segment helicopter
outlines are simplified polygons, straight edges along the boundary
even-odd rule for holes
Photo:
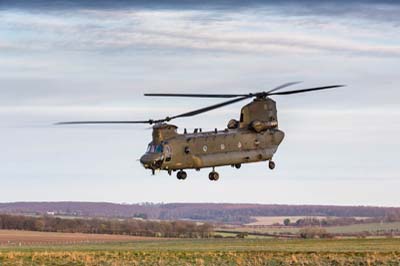
[[[272,159],[286,134],[278,128],[278,121],[276,103],[270,96],[287,95],[342,87],[345,85],[334,85],[285,91],[279,91],[285,88],[301,82],[289,82],[269,90],[260,92],[243,94],[194,94],[172,93],[147,93],[143,96],[160,97],[183,97],[206,98],[232,98],[232,99],[199,109],[172,116],[168,116],[162,119],[153,119],[134,121],[81,121],[59,122],[58,125],[84,124],[152,124],[152,141],[148,144],[147,151],[141,156],[140,161],[144,168],[150,169],[154,175],[156,170],[166,170],[170,176],[174,171],[178,180],[184,180],[188,177],[185,170],[192,169],[199,170],[203,168],[211,168],[212,170],[209,174],[209,180],[216,182],[219,178],[219,173],[215,171],[215,167],[224,166],[230,166],[239,169],[242,164],[264,161],[268,161],[268,166],[272,171],[275,167],[275,163]],[[185,128],[183,133],[178,133],[178,127],[167,122],[179,118],[191,117],[248,99],[253,100],[241,108],[239,120],[231,119],[224,130],[203,131],[197,128],[189,134]]]

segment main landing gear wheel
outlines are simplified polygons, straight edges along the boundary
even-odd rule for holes
[[[209,173],[209,180],[213,181],[217,181],[219,178],[219,174],[217,172],[213,171]]]
[[[185,171],[181,170],[179,172],[178,170],[177,177],[179,180],[185,180],[187,176],[187,173]]]
[[[273,170],[275,168],[275,164],[271,159],[268,164],[269,169]]]

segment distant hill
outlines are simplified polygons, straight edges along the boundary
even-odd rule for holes
[[[34,215],[56,215],[86,217],[95,217],[118,218],[138,217],[148,219],[173,220],[192,220],[241,224],[251,222],[253,216],[310,216],[365,217],[385,217],[394,213],[400,214],[400,208],[386,207],[360,206],[334,206],[312,205],[282,205],[248,204],[210,203],[179,203],[157,204],[150,203],[132,204],[121,204],[102,202],[15,202],[11,203],[0,203],[0,213]]]

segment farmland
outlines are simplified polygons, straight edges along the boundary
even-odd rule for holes
[[[328,226],[322,227],[329,233],[335,235],[347,235],[356,234],[366,232],[372,235],[378,235],[381,233],[400,232],[400,222],[390,222],[386,223],[375,223],[355,224],[339,226]],[[229,227],[217,228],[216,231],[231,232],[233,233],[238,232],[245,232],[252,233],[269,234],[273,235],[278,234],[298,234],[303,227],[287,226],[271,226],[267,225],[261,226],[260,225],[256,226],[245,225],[243,226],[235,226]]]
[[[322,219],[320,220],[327,218],[327,216],[253,216],[255,217],[250,217],[256,221],[249,223],[245,224],[248,226],[268,226],[276,224],[282,224],[282,223],[285,219],[289,219],[291,221],[297,221],[298,219],[313,218],[318,219]],[[351,217],[357,220],[363,220],[371,217]],[[338,218],[336,217],[328,217],[331,218]]]
[[[17,265],[94,265],[178,265],[316,265],[400,265],[400,239],[396,238],[366,239],[321,239],[307,240],[295,239],[289,240],[267,239],[179,239],[133,238],[127,241],[98,243],[94,242],[71,244],[67,241],[56,245],[42,244],[35,244],[19,246],[7,245],[0,247],[0,266]],[[60,234],[54,233],[56,237],[61,238]]]
[[[310,227],[294,223],[286,225],[276,225],[287,216],[273,216],[259,218],[256,225],[219,224],[220,228],[210,227],[207,234],[186,234],[187,229],[196,229],[193,222],[181,222],[111,219],[65,219],[58,217],[30,217],[2,215],[3,226],[19,228],[32,227],[37,231],[7,230],[0,230],[0,266],[23,265],[35,266],[50,265],[102,266],[137,265],[274,265],[400,265],[400,238],[396,237],[400,229],[400,222],[366,222],[337,226]],[[300,230],[306,228],[322,228],[330,234],[327,239],[301,239]],[[178,235],[174,238],[158,233],[161,225],[175,225]],[[144,226],[148,225],[145,236],[137,236],[139,227],[128,227],[124,225],[138,225],[137,222]],[[109,228],[109,234],[100,233],[99,228]],[[308,217],[288,216],[294,220]],[[40,232],[40,228],[53,231]],[[89,231],[97,234],[84,233]],[[70,226],[76,224],[81,227]],[[356,234],[367,232],[370,234]],[[278,235],[284,239],[278,239]]]
[[[121,235],[97,234],[68,233],[61,233],[28,231],[8,230],[0,230],[0,246],[24,246],[47,245],[56,245],[89,243],[93,244],[94,243],[122,242],[138,240],[154,239],[156,238]]]

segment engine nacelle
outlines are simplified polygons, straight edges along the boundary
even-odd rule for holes
[[[276,121],[265,121],[255,120],[250,123],[249,128],[253,130],[258,133],[262,131],[264,131],[268,129],[276,128],[278,126],[278,122]]]

